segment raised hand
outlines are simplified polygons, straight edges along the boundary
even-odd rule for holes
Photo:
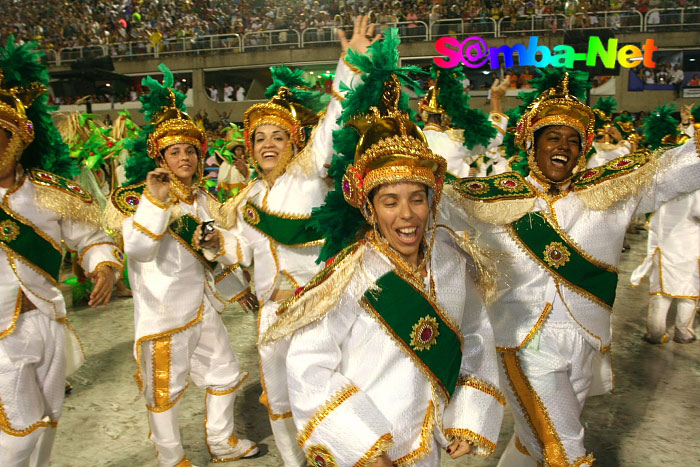
[[[165,202],[168,197],[170,185],[170,175],[166,169],[162,168],[157,168],[147,174],[146,182],[147,188],[151,195],[160,201]]]
[[[348,40],[345,32],[341,29],[336,30],[340,41],[343,53],[346,53],[349,49],[353,49],[360,53],[365,53],[370,45],[380,38],[380,35],[375,35],[375,24],[373,23],[369,24],[369,17],[361,15],[355,18],[352,37]]]

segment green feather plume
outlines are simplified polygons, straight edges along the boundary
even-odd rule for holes
[[[184,112],[187,110],[184,101],[186,96],[182,93],[173,88],[174,84],[174,76],[165,64],[160,64],[158,68],[164,75],[163,84],[149,76],[142,79],[142,85],[149,87],[149,93],[141,96],[142,107],[139,111],[144,114],[146,121],[150,122],[155,114],[170,103],[170,89],[175,93],[177,108]],[[131,138],[124,144],[130,153],[125,169],[128,185],[136,184],[145,180],[148,173],[157,167],[156,162],[148,156],[146,142],[148,137],[154,130],[154,126],[150,123],[142,127],[135,138]]]
[[[281,65],[270,68],[272,76],[273,82],[265,91],[265,96],[268,100],[275,96],[281,87],[287,87],[291,92],[294,101],[305,106],[316,113],[323,111],[328,105],[331,96],[316,90],[310,89],[310,83],[303,77],[304,73],[303,69],[291,70],[287,65]]]
[[[431,68],[431,74],[439,90],[438,101],[451,119],[451,126],[464,130],[464,146],[471,149],[477,145],[487,147],[491,139],[496,136],[497,131],[488,119],[488,115],[482,111],[469,106],[469,95],[465,93],[462,82],[465,78],[463,66],[447,69],[438,68],[434,63]]]
[[[385,83],[394,73],[403,84],[421,94],[420,85],[410,77],[410,73],[424,73],[420,68],[412,66],[399,67],[398,46],[400,42],[397,28],[386,30],[384,39],[371,45],[366,54],[360,54],[352,49],[348,53],[345,60],[362,71],[362,83],[355,88],[341,87],[348,92],[342,104],[343,110],[339,121],[341,128],[333,133],[333,147],[335,151],[328,174],[334,181],[334,189],[327,194],[323,205],[314,209],[310,221],[313,227],[321,232],[326,241],[319,255],[318,262],[326,261],[334,256],[345,247],[355,242],[366,222],[359,209],[354,208],[345,201],[342,188],[342,179],[348,166],[353,163],[355,152],[360,136],[354,129],[344,126],[354,116],[368,113],[371,106],[380,105]],[[408,107],[409,95],[403,92],[398,107],[407,112],[413,119],[416,113]]]
[[[674,104],[665,104],[655,109],[644,119],[643,124],[644,141],[647,147],[653,150],[663,146],[662,139],[668,135],[674,136],[679,134],[678,127],[679,123],[672,115],[675,109]]]
[[[601,97],[592,108],[596,110],[603,112],[608,120],[606,120],[600,116],[598,112],[594,112],[595,118],[595,129],[603,128],[603,126],[611,120],[613,114],[617,108],[617,100],[613,97]]]
[[[48,95],[45,93],[37,98],[27,110],[27,117],[32,121],[35,136],[33,141],[23,152],[20,162],[26,168],[37,167],[71,179],[78,174],[79,170],[75,162],[70,156],[68,147],[61,137],[50,115],[56,108],[48,105]],[[48,88],[49,76],[46,66],[42,63],[43,53],[39,50],[37,42],[31,42],[18,46],[11,34],[4,48],[0,46],[0,66],[4,74],[4,83],[7,87],[24,86],[34,82],[39,82]]]
[[[700,123],[700,106],[695,105],[692,109],[691,111],[691,115],[692,115],[695,122]]]

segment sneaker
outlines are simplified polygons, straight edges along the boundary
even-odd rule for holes
[[[243,458],[248,458],[256,455],[259,451],[257,444],[247,439],[239,439],[233,434],[229,439],[227,443],[223,444],[215,444],[210,446],[210,453],[212,458],[212,462],[228,462]]]
[[[643,340],[644,340],[649,343],[654,344],[663,344],[669,341],[670,336],[666,333],[660,336],[653,336],[648,333],[647,333],[643,336]]]

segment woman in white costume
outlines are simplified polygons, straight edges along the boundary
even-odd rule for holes
[[[694,139],[661,155],[639,152],[613,160],[601,167],[585,169],[585,158],[593,139],[594,112],[570,93],[568,72],[557,86],[546,91],[529,106],[517,126],[516,141],[527,153],[530,173],[526,178],[513,172],[485,178],[462,179],[444,190],[461,211],[462,225],[452,211],[444,220],[470,233],[484,249],[506,253],[498,264],[502,277],[489,310],[501,362],[502,386],[514,415],[516,434],[499,462],[501,466],[523,466],[541,463],[550,466],[591,466],[594,455],[586,453],[580,415],[587,397],[612,390],[612,373],[609,361],[611,338],[610,316],[615,296],[618,264],[626,228],[634,215],[654,210],[664,201],[699,188],[700,160]]]
[[[222,462],[255,455],[258,451],[256,444],[246,439],[238,439],[234,432],[234,403],[237,392],[249,374],[241,370],[219,314],[227,302],[236,300],[244,294],[245,281],[239,268],[225,270],[206,259],[197,247],[198,237],[194,232],[202,221],[216,218],[220,205],[200,184],[206,140],[204,134],[184,111],[184,96],[172,89],[172,72],[161,66],[165,76],[164,87],[150,78],[143,81],[151,90],[142,100],[147,117],[154,126],[153,132],[147,135],[147,155],[131,155],[144,164],[158,164],[148,174],[145,182],[119,188],[112,193],[106,217],[110,227],[121,230],[128,258],[135,313],[135,340],[134,351],[138,366],[137,378],[147,403],[150,437],[156,447],[159,465],[163,467],[182,467],[192,465],[185,455],[181,440],[178,421],[179,401],[187,388],[189,375],[198,386],[205,388],[205,440],[213,462]]]
[[[340,252],[314,280],[281,308],[282,318],[267,332],[266,343],[292,336],[287,361],[290,398],[298,434],[297,439],[312,466],[381,466],[404,465],[439,466],[442,446],[454,459],[470,452],[489,456],[495,449],[505,403],[497,383],[497,367],[492,331],[476,284],[489,278],[480,260],[466,252],[475,251],[466,239],[433,223],[446,169],[446,160],[431,151],[422,133],[397,106],[401,85],[394,75],[387,84],[380,110],[374,107],[367,119],[352,121],[362,134],[353,160],[343,180],[343,193],[348,203],[365,215],[364,238]]]
[[[258,177],[247,185],[239,194],[224,205],[223,210],[232,226],[229,230],[217,230],[218,236],[207,237],[208,258],[226,264],[236,264],[247,267],[252,265],[256,295],[260,305],[258,328],[259,338],[277,318],[276,311],[280,303],[291,296],[298,287],[307,283],[322,267],[315,262],[323,240],[309,225],[309,219],[313,208],[321,205],[329,187],[325,179],[332,154],[332,131],[338,128],[336,121],[341,111],[341,82],[350,85],[359,77],[341,57],[332,87],[334,96],[321,119],[295,96],[313,97],[303,88],[280,86],[269,102],[251,106],[244,115],[244,128],[247,151],[252,158]],[[287,348],[281,346],[260,348],[262,395],[260,399],[267,408],[276,444],[287,467],[305,466],[305,458],[295,441],[296,430],[291,417],[284,365]],[[349,41],[340,33],[343,56],[350,48],[362,54],[372,41],[374,25],[368,26],[367,16],[356,19],[352,37]],[[279,67],[274,73],[289,75],[289,71]],[[315,127],[307,139],[306,130],[311,127]],[[301,84],[296,72],[290,76]]]
[[[0,279],[0,464],[4,467],[48,466],[65,393],[66,375],[76,370],[84,357],[66,316],[66,306],[59,285],[59,274],[66,247],[77,251],[76,260],[95,283],[89,302],[92,307],[109,302],[115,281],[123,267],[123,253],[100,227],[99,207],[96,200],[84,189],[69,179],[43,169],[61,171],[68,176],[74,167],[66,146],[52,122],[46,96],[48,78],[35,42],[16,47],[11,37],[6,47],[0,47]]]

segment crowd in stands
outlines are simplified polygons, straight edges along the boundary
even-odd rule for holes
[[[331,40],[335,26],[351,24],[351,18],[362,12],[372,12],[377,23],[408,22],[400,27],[405,37],[422,35],[424,26],[418,22],[429,24],[441,19],[463,19],[471,31],[478,31],[481,24],[492,19],[513,18],[511,30],[517,29],[517,16],[532,15],[555,32],[558,28],[587,27],[601,24],[599,12],[634,10],[644,13],[654,8],[700,7],[700,0],[585,0],[579,1],[549,0],[272,0],[70,0],[3,0],[0,4],[0,13],[4,20],[0,30],[0,40],[4,42],[11,33],[20,41],[37,40],[47,49],[122,43],[130,41],[149,41],[166,47],[177,39],[236,33],[241,34],[270,30],[297,30],[314,29],[312,40],[322,41]],[[568,19],[563,26],[555,21],[547,22],[546,14],[564,14]]]

